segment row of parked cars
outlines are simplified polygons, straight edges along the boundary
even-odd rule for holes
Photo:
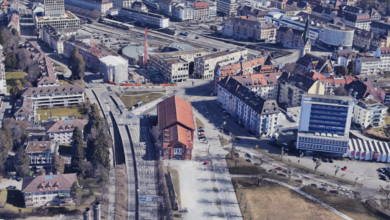
[[[379,175],[379,179],[386,181],[390,179],[387,172],[385,168],[380,168],[377,170],[380,174]]]

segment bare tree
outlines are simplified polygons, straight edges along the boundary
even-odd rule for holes
[[[289,178],[289,180],[290,180],[293,173],[293,169],[289,168],[287,170],[287,174]]]
[[[282,159],[284,155],[284,148],[282,146],[280,157],[282,162]]]
[[[245,218],[245,216],[247,211],[248,205],[246,201],[245,205],[243,217]]]
[[[258,185],[260,187],[261,180],[263,179],[263,176],[259,174],[257,177]]]
[[[356,186],[356,183],[359,178],[357,176],[354,183],[354,186]]]
[[[339,168],[338,168],[335,170],[334,179],[337,174],[339,170]]]
[[[237,166],[238,160],[235,160],[235,169]]]
[[[316,173],[316,172],[318,168],[321,164],[321,160],[319,158],[316,162],[315,169],[315,175]]]
[[[235,152],[235,148],[236,142],[233,142],[231,149],[231,159],[233,159],[233,156]]]

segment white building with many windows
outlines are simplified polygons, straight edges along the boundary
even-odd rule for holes
[[[381,73],[381,69],[382,63],[381,59],[376,57],[358,57],[355,61],[355,74],[358,75],[376,75]]]
[[[33,104],[37,108],[41,107],[45,107],[64,106],[76,105],[84,103],[84,93],[85,91],[83,87],[78,85],[66,85],[64,86],[59,86],[37,87],[29,87],[23,92],[22,97],[27,98],[32,98]]]
[[[71,174],[60,174],[52,175],[30,176],[26,176],[23,180],[22,188],[22,192],[26,208],[48,206],[70,206],[75,205],[70,195],[70,190],[74,182],[77,182],[77,173]]]
[[[52,164],[52,156],[55,154],[59,155],[58,154],[59,145],[58,142],[54,141],[29,141],[27,144],[26,148],[26,152],[29,156],[30,160],[30,169],[37,170],[35,169],[46,168],[51,168]]]
[[[374,127],[385,126],[385,118],[388,107],[387,107],[379,102],[369,99],[365,100],[360,100],[354,105],[354,109],[353,122],[365,128],[371,125]]]
[[[347,96],[329,96],[325,95],[303,94],[302,99],[298,132],[297,148],[303,151],[320,152],[324,154],[328,154],[341,156],[346,153],[347,153],[349,141],[349,131],[351,124],[352,114],[354,103],[351,97]]]
[[[85,126],[88,122],[88,120],[77,119],[69,120],[71,119],[67,120],[60,120],[56,122],[52,122],[47,124],[46,128],[46,132],[49,137],[51,141],[57,141],[58,143],[65,144],[72,143],[73,141],[73,130],[77,127],[82,131],[83,131]]]
[[[266,100],[260,97],[259,95],[243,85],[232,77],[227,77],[218,82],[218,91],[217,102],[227,111],[234,117],[238,119],[239,123],[245,126],[245,128],[252,132],[257,136],[265,136],[269,137],[273,136],[277,129],[278,125],[278,119],[279,109],[276,100]]]

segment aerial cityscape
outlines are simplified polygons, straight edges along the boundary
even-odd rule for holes
[[[206,220],[217,219],[240,220],[390,220],[390,1],[344,0],[0,0],[0,219],[57,220]]]

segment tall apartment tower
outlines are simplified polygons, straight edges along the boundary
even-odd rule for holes
[[[45,16],[48,17],[60,17],[64,16],[65,12],[64,4],[64,0],[44,0]]]
[[[309,94],[303,94],[301,108],[298,132],[297,149],[314,152],[321,154],[324,156],[331,156],[340,157],[346,153],[347,153],[349,142],[349,133],[354,103],[352,98],[348,96],[333,96]]]

